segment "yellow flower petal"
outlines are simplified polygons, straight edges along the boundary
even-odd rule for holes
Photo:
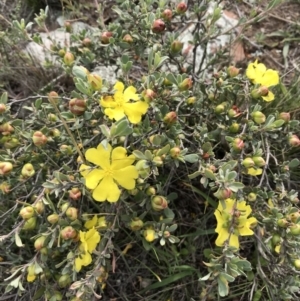
[[[230,237],[229,242],[229,246],[235,247],[235,248],[239,249],[239,240],[237,235],[233,234],[231,234]]]
[[[275,99],[275,95],[269,90],[268,95],[266,96],[262,96],[263,100],[267,102],[270,102],[274,100]]]
[[[112,96],[105,96],[100,99],[100,105],[104,107],[105,108],[111,107],[113,108],[117,106],[117,104]]]
[[[90,229],[94,227],[95,226],[96,226],[98,219],[96,215],[94,215],[93,218],[85,222],[84,227],[88,229]]]
[[[119,185],[128,190],[131,190],[135,188],[136,184],[135,179],[139,178],[138,177],[138,173],[137,169],[133,166],[129,166],[122,169],[115,171],[114,172],[113,176],[114,180],[116,180]]]
[[[96,165],[102,167],[100,168],[104,169],[110,166],[110,155],[112,147],[111,147],[108,143],[106,148],[101,144],[100,144],[97,146],[97,150],[96,148],[92,148],[88,149],[85,153],[86,160]]]
[[[240,201],[236,203],[238,204],[237,205],[236,208],[240,211],[243,218],[246,218],[251,214],[252,210],[250,205],[247,205],[245,201]]]
[[[223,224],[226,222],[222,216],[219,210],[217,210],[219,209],[215,210],[214,214],[217,220],[217,229],[216,227],[215,232],[220,233],[221,229],[223,228]]]
[[[133,155],[127,156],[127,151],[125,148],[121,147],[116,147],[112,152],[111,157],[112,165],[111,163],[111,168],[114,170],[122,169],[123,168],[133,164],[135,160],[135,158]]]
[[[86,238],[88,252],[92,253],[96,248],[97,245],[100,241],[100,237],[101,239],[99,232],[94,228],[91,229],[85,233],[85,240]]]
[[[215,243],[218,246],[222,247],[227,239],[229,238],[229,233],[227,229],[226,228],[222,228],[221,231],[220,231]]]
[[[121,192],[117,185],[113,180],[114,179],[110,176],[105,176],[98,186],[97,186],[93,192],[93,198],[97,201],[98,201],[102,202],[106,200],[110,202],[117,202],[120,196]]]
[[[135,100],[135,101],[139,100],[139,96],[140,95],[136,94],[136,88],[132,86],[129,86],[129,87],[125,89],[124,94],[124,100],[125,102],[129,102],[131,100]]]
[[[260,168],[254,169],[256,168],[250,167],[252,168],[248,168],[247,173],[249,175],[254,176],[261,175],[263,170]]]
[[[113,89],[114,87],[114,91],[115,90],[122,93],[124,89],[124,84],[122,82],[118,81],[114,86]]]
[[[86,187],[89,189],[95,189],[96,187],[103,178],[104,176],[104,171],[99,169],[95,169],[91,171],[88,174],[84,175],[85,183]]]
[[[270,69],[269,69],[265,71],[262,77],[260,82],[259,83],[264,86],[270,87],[271,86],[277,85],[279,82],[279,75],[277,71]]]
[[[239,235],[244,236],[250,236],[254,234],[254,232],[248,227],[250,226],[246,221],[245,225],[238,228],[239,234]]]
[[[83,177],[84,177],[92,171],[92,167],[88,166],[89,165],[82,164],[79,169],[80,172]]]
[[[117,121],[121,119],[125,116],[124,109],[120,107],[116,107],[118,108],[109,108],[105,109],[104,113],[106,114],[104,115],[107,115],[109,119],[113,120],[114,118]]]
[[[136,124],[140,122],[143,114],[144,115],[147,112],[149,105],[148,103],[141,101],[137,101],[139,102],[131,103],[127,103],[123,105],[125,114],[126,114],[128,118],[131,123]]]
[[[78,273],[81,270],[82,266],[86,266],[90,264],[92,262],[92,258],[90,254],[90,253],[86,252],[88,253],[82,254],[80,254],[75,260],[75,269]]]

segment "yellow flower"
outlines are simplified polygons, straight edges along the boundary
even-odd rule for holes
[[[147,102],[139,101],[139,97],[136,93],[136,89],[132,86],[130,86],[124,90],[124,84],[121,82],[117,82],[114,87],[115,93],[113,96],[105,96],[101,98],[100,102],[101,106],[105,108],[104,112],[110,119],[114,119],[117,121],[121,119],[126,115],[131,123],[136,124],[140,122],[142,117],[147,111],[149,106]]]
[[[94,215],[93,218],[85,222],[84,227],[88,229],[92,229],[90,228],[95,227],[98,229],[103,230],[107,228],[107,224],[106,220],[104,216],[99,218],[98,219],[96,215]]]
[[[121,192],[118,185],[128,190],[134,189],[136,184],[135,179],[138,179],[138,172],[134,166],[132,166],[135,160],[134,155],[127,156],[127,152],[125,148],[121,147],[112,148],[108,143],[106,148],[100,143],[97,148],[88,149],[85,154],[86,160],[96,165],[98,168],[92,168],[84,164],[80,165],[80,171],[85,180],[85,184],[88,189],[92,189],[93,193],[92,195],[95,200],[101,202],[106,200],[110,202],[115,202],[119,199]]]
[[[238,202],[232,199],[227,199],[222,203],[225,203],[225,209],[220,201],[217,210],[215,210],[214,214],[217,220],[217,227],[215,231],[219,234],[216,241],[216,246],[223,246],[228,239],[228,245],[239,249],[239,241],[238,236],[248,236],[254,234],[250,227],[256,226],[257,222],[256,218],[252,217],[248,218],[248,217],[252,211],[251,207],[248,204],[247,206],[245,201]]]
[[[251,167],[250,169],[249,167],[247,171],[248,175],[254,176],[261,175],[263,170],[264,169],[259,168],[255,168]]]
[[[148,229],[144,230],[143,234],[146,241],[151,242],[155,240],[155,231],[152,229]]]
[[[35,264],[30,264],[32,265],[28,266],[27,271],[27,280],[28,282],[32,282],[36,279],[35,268]]]
[[[81,243],[79,247],[80,253],[79,258],[78,256],[75,260],[75,269],[77,272],[81,270],[82,266],[86,266],[90,264],[92,261],[91,253],[95,250],[97,245],[100,241],[100,235],[96,229],[94,228],[93,228],[86,232],[80,231],[80,239]]]
[[[246,76],[255,84],[259,84],[263,87],[269,87],[277,85],[279,82],[279,76],[278,71],[271,69],[267,69],[265,65],[261,63],[258,63],[257,60],[253,63],[250,63],[247,68],[246,72]],[[263,95],[262,98],[266,101],[272,101],[274,98],[274,94],[270,91],[268,91],[267,95]]]

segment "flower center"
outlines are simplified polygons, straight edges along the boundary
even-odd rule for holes
[[[104,176],[107,177],[113,177],[114,172],[112,168],[110,167],[108,168],[104,171]]]

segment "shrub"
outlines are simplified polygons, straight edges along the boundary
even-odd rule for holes
[[[115,297],[139,301],[144,293],[146,300],[164,300],[174,298],[210,300],[221,297],[233,298],[245,294],[252,300],[287,300],[295,297],[299,284],[299,240],[300,234],[297,186],[292,187],[290,179],[297,180],[298,159],[294,157],[300,146],[297,130],[300,124],[287,110],[278,112],[276,105],[281,96],[279,73],[256,60],[249,63],[245,73],[232,65],[212,73],[210,66],[223,55],[221,51],[208,59],[206,70],[212,74],[208,79],[201,79],[202,71],[189,64],[182,52],[183,47],[172,27],[178,20],[184,22],[192,12],[203,22],[206,6],[185,7],[182,3],[170,4],[170,9],[165,9],[164,1],[144,0],[137,5],[131,1],[118,1],[114,9],[119,17],[97,36],[87,36],[85,32],[71,35],[71,48],[57,47],[53,51],[64,73],[71,77],[74,85],[71,92],[48,91],[35,97],[35,101],[22,105],[27,118],[19,119],[13,114],[7,92],[3,93],[0,102],[0,173],[2,232],[0,250],[3,274],[3,295],[13,291],[34,300],[86,300]],[[98,59],[104,64],[118,64],[122,76],[112,84],[92,71]],[[219,8],[215,7],[213,13],[207,17],[207,32],[194,37],[194,49],[218,33],[216,22],[220,16]],[[27,33],[21,26],[20,33]],[[77,43],[84,42],[84,48]]]

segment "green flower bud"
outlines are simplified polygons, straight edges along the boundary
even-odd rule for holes
[[[60,150],[63,154],[67,155],[71,155],[73,152],[72,147],[68,145],[62,145],[60,146]]]
[[[153,196],[151,200],[151,205],[153,210],[156,211],[161,211],[168,207],[168,203],[166,199],[162,196]]]
[[[300,259],[297,259],[293,261],[293,263],[294,267],[298,270],[300,270]]]
[[[179,157],[181,153],[181,149],[178,147],[172,147],[174,148],[170,149],[170,156],[175,159]]]
[[[262,167],[266,165],[266,164],[265,160],[261,157],[252,157],[252,159],[257,167]]]
[[[290,233],[295,236],[296,236],[300,235],[300,225],[298,224],[294,224],[290,226],[289,227]]]
[[[162,13],[161,17],[165,20],[167,21],[171,21],[173,13],[172,14],[172,10],[168,9],[165,9]]]
[[[247,198],[249,202],[253,202],[256,201],[257,197],[258,196],[254,193],[252,192],[248,194]]]
[[[102,44],[109,44],[109,39],[113,36],[112,32],[103,32],[101,35],[100,40]]]
[[[73,54],[70,52],[66,52],[66,54],[65,54],[63,59],[64,63],[68,66],[71,66],[74,62],[75,59]]]
[[[131,35],[130,34],[126,34],[123,38],[123,41],[130,44],[133,43],[133,39]]]
[[[102,79],[98,74],[94,73],[91,73],[87,75],[88,81],[91,87],[94,91],[100,91],[102,88]]]
[[[1,103],[0,104],[0,114],[6,113],[5,112],[7,108],[5,104]]]
[[[266,116],[261,112],[260,111],[255,111],[257,112],[253,112],[251,115],[255,123],[260,124],[264,123],[266,120]]]
[[[242,165],[246,167],[247,168],[253,167],[255,164],[253,160],[251,159],[253,158],[246,158],[242,161]]]
[[[240,125],[239,124],[235,122],[234,124],[233,122],[229,128],[229,130],[231,133],[235,133],[239,132],[240,128]]]
[[[42,249],[44,247],[46,238],[48,237],[45,236],[41,236],[35,240],[34,245],[35,249],[38,251]]]
[[[163,161],[162,156],[155,156],[153,159],[153,163],[157,166],[159,167],[163,166]]]
[[[285,219],[280,219],[277,221],[277,225],[282,228],[287,228],[287,227],[289,224],[289,222]]]
[[[191,78],[185,78],[178,86],[179,91],[186,91],[192,88],[193,83]]]
[[[14,128],[8,123],[3,123],[5,124],[0,125],[0,133],[4,136],[6,136],[12,134],[14,132]]]
[[[300,141],[297,135],[291,135],[289,138],[289,142],[290,146],[295,147],[300,145]]]
[[[59,97],[57,93],[58,92],[52,91],[48,94],[48,99],[50,103],[55,103],[57,106],[59,102]]]
[[[196,97],[192,96],[194,97],[190,97],[186,99],[186,103],[189,105],[191,105],[195,104],[196,100]]]
[[[144,224],[142,220],[138,218],[135,218],[131,221],[130,226],[130,227],[132,231],[136,231],[140,230],[143,226]]]
[[[146,193],[148,196],[152,196],[156,194],[156,190],[153,186],[149,186],[146,191]]]
[[[150,89],[147,89],[143,91],[142,94],[143,99],[147,102],[152,102],[155,98],[156,97],[156,93],[154,91]]]
[[[164,122],[165,123],[169,125],[174,124],[177,120],[177,116],[176,112],[172,111],[172,112],[167,113],[164,118],[163,120]]]
[[[39,214],[42,214],[44,211],[45,210],[45,206],[42,200],[39,200],[34,206],[35,211]]]
[[[67,209],[65,213],[68,218],[73,221],[77,219],[78,217],[78,209],[74,207],[71,207],[67,208]]]
[[[149,166],[148,165],[146,160],[139,160],[136,164],[135,166],[138,171],[140,177],[145,178],[149,176],[151,171]]]
[[[4,137],[2,138],[7,138],[4,143],[4,148],[7,149],[12,149],[18,146],[20,143],[18,139],[14,137]]]
[[[225,106],[223,104],[219,104],[221,105],[216,106],[214,111],[215,111],[216,114],[222,114],[225,110]]]
[[[59,280],[58,278],[58,283],[61,288],[65,288],[66,287],[71,283],[71,279],[69,275],[67,274],[60,276]]]
[[[29,219],[35,215],[35,211],[33,207],[31,206],[25,206],[27,207],[22,208],[19,213],[19,214],[24,220],[28,220]]]
[[[37,219],[36,217],[32,217],[27,220],[25,222],[22,228],[24,230],[31,230],[35,229],[36,225]]]
[[[230,198],[232,195],[232,191],[228,188],[219,188],[218,191],[213,194],[214,196],[220,200],[224,200]]]
[[[177,40],[176,40],[172,42],[171,47],[171,52],[172,54],[176,54],[180,53],[183,48],[183,43]]]
[[[57,214],[52,214],[48,216],[47,219],[48,222],[53,225],[53,224],[57,223],[59,219],[59,215]]]
[[[281,119],[285,121],[285,123],[288,123],[290,120],[290,113],[286,112],[281,112],[278,117],[278,119]]]
[[[24,178],[27,178],[32,177],[35,173],[35,171],[33,165],[30,163],[26,163],[23,167],[21,173]]]

